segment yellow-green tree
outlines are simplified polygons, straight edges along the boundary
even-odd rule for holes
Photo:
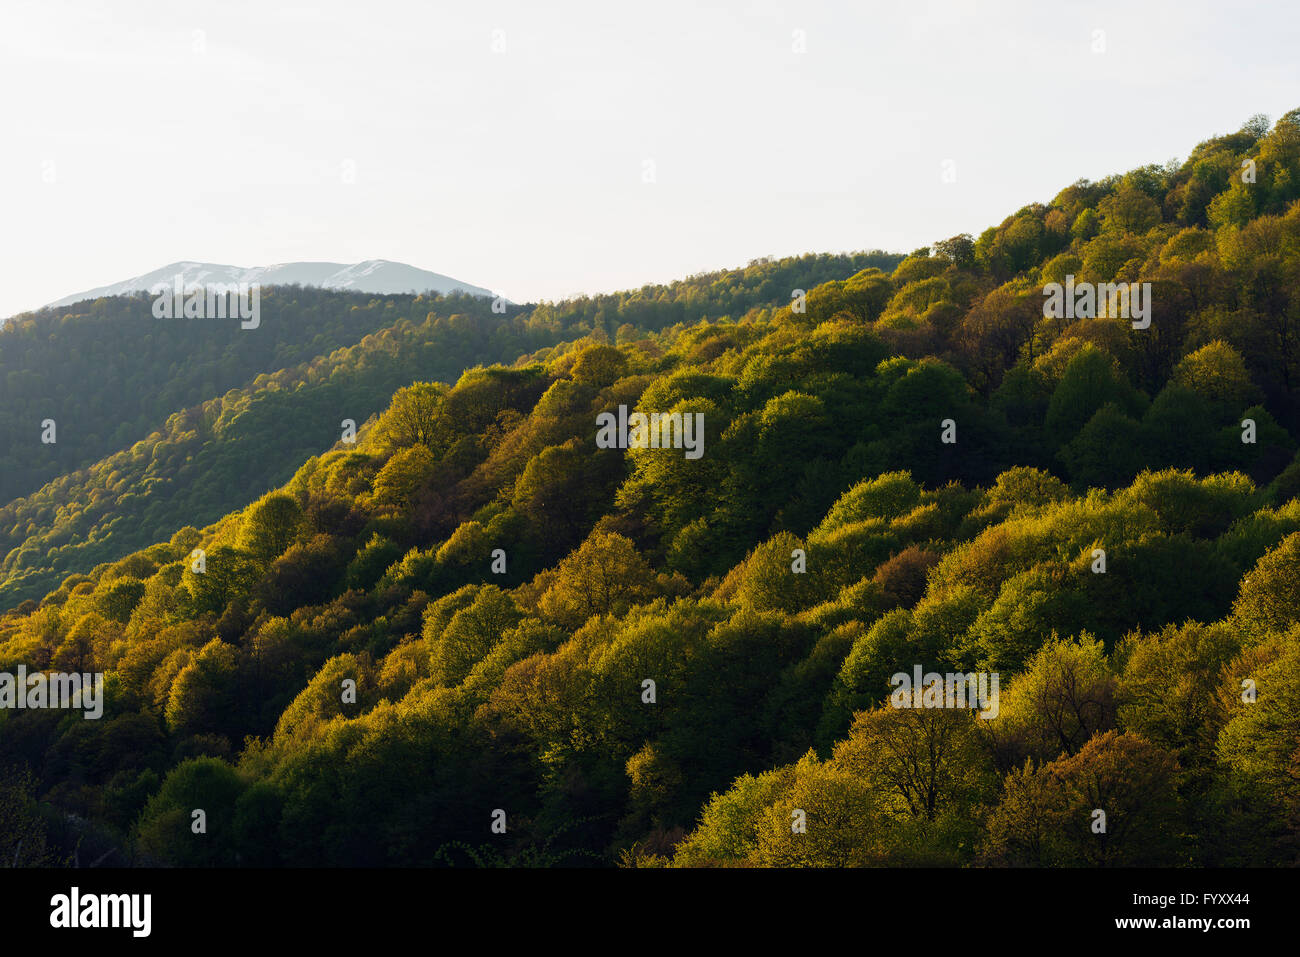
[[[655,574],[638,552],[631,540],[616,533],[600,531],[594,533],[558,565],[555,581],[541,597],[539,605],[544,614],[560,623],[576,628],[593,616],[625,611],[631,604],[648,598],[652,594]]]

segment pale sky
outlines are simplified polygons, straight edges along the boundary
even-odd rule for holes
[[[277,3],[272,0],[71,2],[0,0],[0,317],[185,259],[249,266],[301,260],[396,259],[527,301],[641,286],[774,255],[876,248],[907,251],[960,232],[976,233],[1074,181],[1182,157],[1208,136],[1234,131],[1253,113],[1276,117],[1300,104],[1300,5],[1290,1],[964,2],[950,0],[640,3],[473,0],[442,2]],[[942,182],[947,160],[957,182]]]

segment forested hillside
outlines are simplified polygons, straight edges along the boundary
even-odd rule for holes
[[[881,253],[798,257],[705,275],[662,287],[494,312],[490,300],[468,297],[366,296],[293,287],[269,289],[262,300],[265,323],[245,331],[234,322],[155,319],[147,297],[122,297],[86,304],[87,314],[46,312],[11,324],[10,339],[0,338],[0,362],[25,372],[8,375],[9,391],[0,403],[0,436],[7,426],[15,469],[1,473],[18,488],[25,474],[45,475],[69,463],[80,463],[111,439],[141,436],[118,452],[56,478],[0,508],[0,610],[42,597],[71,572],[86,572],[189,525],[205,525],[284,482],[309,457],[341,438],[343,418],[359,424],[385,407],[395,388],[418,379],[454,382],[467,367],[513,360],[522,353],[582,336],[615,337],[621,333],[609,316],[625,318],[623,335],[724,315],[787,298],[786,287],[849,276],[868,265],[892,268],[902,257]],[[57,423],[57,443],[41,444],[41,423],[49,416]],[[301,354],[314,358],[282,369],[280,363]],[[53,360],[61,349],[76,357],[70,364]],[[212,396],[185,409],[170,403]],[[108,430],[119,414],[131,423]],[[330,351],[329,342],[357,344]]]
[[[0,616],[0,667],[106,673],[103,718],[51,710],[0,711],[2,857],[34,863],[80,858],[185,865],[1271,865],[1300,863],[1300,408],[1300,111],[1199,144],[1187,161],[1075,184],[974,237],[954,236],[897,263],[801,286],[780,272],[696,323],[686,290],[534,309],[534,320],[579,314],[591,331],[509,364],[468,370],[453,387],[416,378],[350,444],[310,457],[283,486],[242,510],[66,580],[38,603]],[[997,673],[1002,690],[992,717],[968,709],[896,707],[890,676],[914,671]],[[601,448],[600,423],[621,410],[703,416],[702,455],[670,447]],[[1048,317],[1045,287],[1073,283],[1150,283],[1149,325],[1118,316]],[[320,392],[323,422],[349,416]]]
[[[84,467],[147,436],[172,414],[246,384],[259,374],[273,372],[359,342],[364,336],[393,323],[414,297],[373,297],[298,287],[265,289],[261,302],[264,321],[255,329],[239,329],[239,319],[163,320],[152,316],[153,297],[145,294],[106,298],[19,315],[0,325],[0,503],[30,493],[54,477]],[[57,426],[57,442],[41,443],[42,421],[53,418]],[[467,297],[447,301],[448,312],[474,308],[478,301]],[[421,300],[421,315],[441,299]]]

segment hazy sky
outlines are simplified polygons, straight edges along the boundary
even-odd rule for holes
[[[395,259],[503,292],[516,302],[633,287],[775,255],[881,247],[904,252],[960,232],[977,232],[1074,181],[1186,156],[1199,140],[1236,129],[1254,112],[1275,118],[1300,104],[1300,8],[1294,1],[950,2],[505,2],[127,2],[0,2],[0,317],[185,259],[251,266],[298,260]]]

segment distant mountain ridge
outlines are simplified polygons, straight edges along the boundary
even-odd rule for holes
[[[176,262],[139,276],[65,297],[49,304],[46,308],[54,308],[103,297],[148,291],[158,283],[172,284],[178,274],[185,285],[211,283],[258,283],[262,285],[298,285],[381,294],[419,293],[464,294],[489,297],[495,295],[490,290],[465,283],[450,277],[401,263],[384,260],[369,260],[350,265],[328,262],[295,262],[253,267],[245,267],[188,261]]]

